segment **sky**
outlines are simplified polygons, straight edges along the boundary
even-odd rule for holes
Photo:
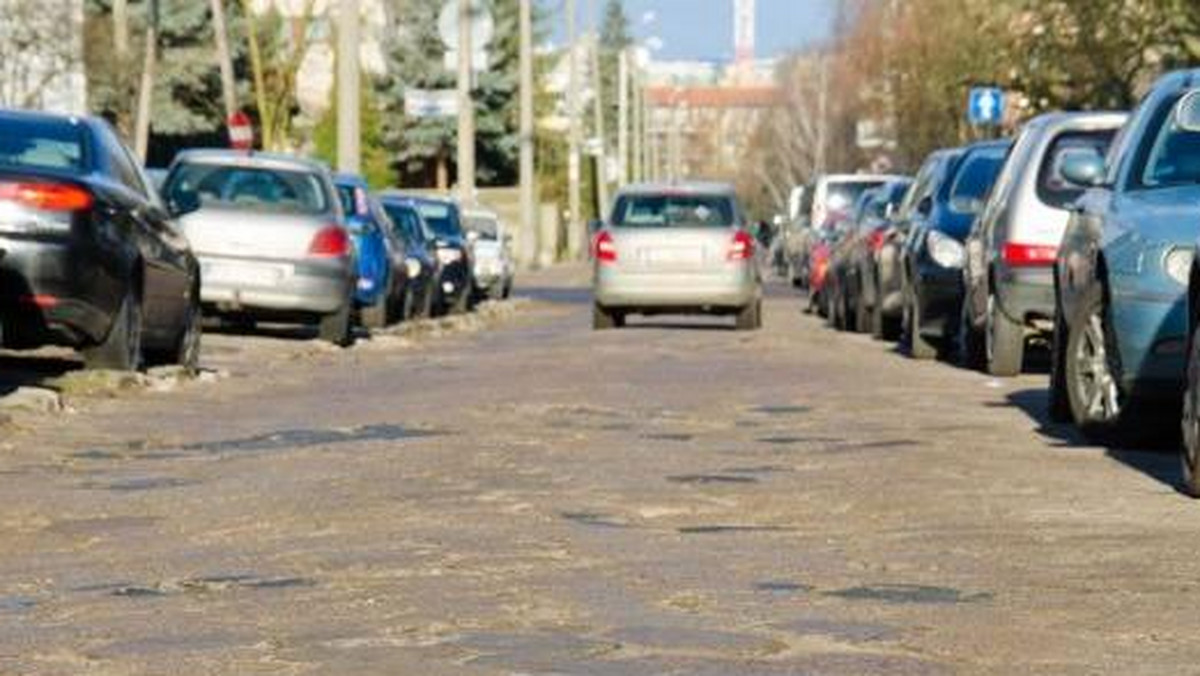
[[[692,59],[727,61],[733,57],[733,0],[623,0],[634,34],[639,40],[660,47],[654,51],[654,58],[663,60]],[[768,58],[818,42],[827,36],[831,30],[835,0],[757,0],[756,57]],[[552,12],[555,26],[553,41],[560,44],[566,35],[562,0],[539,0],[541,5]],[[589,4],[595,3],[597,14],[602,13],[607,0],[575,0],[579,15],[578,24],[581,31],[587,29]]]

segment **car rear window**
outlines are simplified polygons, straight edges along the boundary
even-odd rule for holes
[[[85,153],[84,132],[79,124],[70,121],[40,120],[5,117],[0,119],[0,166],[8,168],[20,168],[64,170],[74,173],[83,173],[86,158]]]
[[[187,163],[177,167],[168,178],[165,192],[169,203],[184,204],[197,197],[201,206],[232,206],[237,208],[268,211],[285,211],[309,214],[322,214],[331,210],[329,199],[318,175],[311,172],[273,168],[225,165],[205,163]]]
[[[366,217],[370,215],[370,206],[367,200],[366,192],[361,188],[353,185],[345,184],[336,184],[335,187],[344,213],[349,216]]]
[[[825,206],[832,211],[845,211],[851,209],[865,192],[879,187],[883,185],[884,181],[841,181],[828,183],[826,187]]]
[[[481,239],[494,240],[498,237],[499,226],[497,221],[493,218],[484,216],[473,216],[469,215],[464,217],[465,225],[466,230],[475,232]]]
[[[612,222],[613,227],[640,228],[703,227],[730,227],[736,223],[734,201],[726,195],[686,194],[639,194],[619,196],[613,211]]]
[[[1069,132],[1061,134],[1053,141],[1042,160],[1037,179],[1037,196],[1043,203],[1056,208],[1065,208],[1081,196],[1084,190],[1068,181],[1062,174],[1063,159],[1069,150],[1094,150],[1099,156],[1104,156],[1116,133],[1116,129],[1090,132]]]
[[[969,211],[968,204],[977,209],[992,187],[1002,167],[1007,151],[1001,148],[971,152],[965,159],[954,180],[950,193],[950,207],[956,211]]]
[[[462,228],[458,211],[453,205],[441,202],[420,202],[417,207],[420,214],[435,234],[442,237],[457,237],[462,235]]]

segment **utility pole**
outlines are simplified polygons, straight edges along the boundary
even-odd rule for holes
[[[359,25],[360,21],[359,0],[339,0],[337,40],[337,164],[340,171],[351,173],[359,173],[361,165],[360,100]]]
[[[600,219],[608,207],[608,180],[607,173],[606,132],[603,105],[602,79],[600,69],[600,43],[599,16],[597,9],[596,0],[590,0],[589,7],[594,35],[594,41],[590,55],[592,75],[594,128],[599,142],[596,147],[595,170],[595,179],[597,194],[596,214]]]
[[[473,47],[471,39],[472,15],[472,0],[458,0],[458,34],[457,93],[459,112],[458,118],[457,157],[459,200],[464,203],[472,203],[475,197],[475,127],[474,108],[471,94],[472,76],[472,53]]]
[[[817,135],[817,146],[815,156],[815,173],[819,175],[826,172],[827,159],[828,87],[829,54],[823,51],[819,58],[819,73]]]
[[[125,68],[128,57],[129,46],[128,25],[128,0],[113,0],[112,11],[114,42],[114,50],[118,68]]]
[[[631,176],[632,181],[639,182],[644,181],[644,95],[641,74],[635,60],[630,72],[631,80],[631,87],[632,125]]]
[[[145,53],[141,81],[139,90],[134,139],[135,151],[140,162],[144,165],[147,159],[150,127],[150,119],[153,89],[156,76],[159,11],[158,0],[150,0],[150,19],[147,26]]]
[[[580,156],[581,134],[579,96],[578,50],[576,24],[576,0],[564,0],[566,13],[569,72],[567,100],[567,110],[569,121],[568,146],[568,213],[566,226],[567,232],[567,255],[572,259],[578,258],[582,252],[580,196]]]
[[[238,110],[237,94],[231,56],[229,47],[224,6],[224,0],[210,0],[216,51],[221,77],[223,98],[227,120],[233,116]]]
[[[519,164],[521,229],[522,241],[537,241],[538,231],[535,210],[534,116],[533,73],[532,0],[520,0],[519,14],[520,54],[519,59],[520,99],[519,132]],[[541,248],[534,246],[533,254],[535,259]],[[534,233],[533,239],[528,237],[530,232]]]
[[[629,125],[630,121],[629,100],[629,48],[620,50],[618,57],[618,129],[617,152],[619,165],[618,185],[623,186],[628,183],[630,174],[629,157]]]

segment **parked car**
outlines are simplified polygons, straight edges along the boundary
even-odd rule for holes
[[[353,341],[352,317],[357,273],[354,249],[330,172],[319,163],[288,156],[224,150],[193,150],[180,153],[172,164],[163,190],[172,211],[186,214],[179,219],[201,262],[203,281],[201,296],[206,312],[253,322],[259,320],[318,324],[320,339],[345,347]]]
[[[748,231],[733,187],[722,184],[697,183],[673,184],[642,184],[626,187],[617,194],[610,216],[593,238],[594,292],[593,328],[606,329],[622,327],[629,314],[687,314],[734,315],[737,329],[750,330],[761,328],[762,284],[754,253],[755,241]]]
[[[97,118],[2,110],[0,114],[0,265],[0,323],[3,347],[22,350],[57,344],[81,351],[88,368],[135,370],[146,364],[170,363],[196,369],[201,339],[200,268],[188,242],[150,184],[141,168],[110,126]]]
[[[983,142],[964,147],[942,166],[928,186],[922,185],[919,200],[914,206],[903,252],[904,337],[911,357],[918,359],[932,359],[939,351],[953,345],[960,319],[963,289],[961,269],[965,261],[964,241],[992,186],[1011,145],[1009,140]]]
[[[460,207],[454,199],[418,196],[407,196],[413,206],[417,209],[434,236],[436,256],[440,264],[438,284],[438,294],[434,302],[434,314],[439,315],[464,313],[470,309],[474,287],[473,272],[473,259],[463,226]],[[396,198],[407,197],[396,192]]]
[[[511,237],[496,213],[482,209],[464,210],[463,218],[468,237],[471,242],[474,264],[475,295],[477,299],[489,298],[494,300],[508,298],[511,293],[515,274],[515,264],[511,250]]]
[[[1105,155],[1114,135],[1127,118],[1126,113],[1088,113],[1055,113],[1039,116],[1025,125],[996,182],[996,186],[967,239],[967,253],[963,276],[965,291],[959,339],[963,364],[1000,376],[1013,376],[1021,372],[1026,342],[1029,337],[1050,337],[1054,315],[1053,263],[1068,220],[1070,206],[1084,191],[1063,177],[1064,160],[1080,148]]]
[[[363,177],[349,174],[337,174],[334,179],[348,228],[353,240],[358,264],[355,304],[363,324],[370,329],[384,327],[404,318],[407,288],[407,276],[404,246],[386,222],[386,215],[370,192],[367,182]]]
[[[793,192],[797,215],[786,241],[787,275],[797,287],[805,287],[810,276],[810,257],[812,248],[820,239],[819,234],[846,216],[861,194],[867,190],[875,188],[888,181],[903,177],[887,175],[847,174],[820,175],[810,186]]]
[[[1200,185],[1200,100],[1194,92],[1200,80],[1200,71],[1180,71],[1162,77],[1148,92],[1114,141],[1106,160],[1093,147],[1074,150],[1064,159],[1063,175],[1087,190],[1075,203],[1055,260],[1055,316],[1050,385],[1051,415],[1058,420],[1072,420],[1085,434],[1103,439],[1115,432],[1139,434],[1148,431],[1143,414],[1158,410],[1178,410],[1185,385],[1188,326],[1187,291],[1194,258]]]
[[[439,293],[441,266],[437,254],[436,237],[420,213],[414,201],[408,198],[385,194],[379,200],[394,232],[403,243],[406,254],[406,269],[408,293],[406,319],[433,317]]]
[[[851,223],[851,229],[833,251],[831,265],[835,325],[840,329],[870,333],[877,333],[874,323],[878,295],[877,259],[885,240],[891,217],[911,186],[912,179],[897,179],[863,193]]]

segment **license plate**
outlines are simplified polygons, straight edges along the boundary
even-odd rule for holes
[[[644,258],[648,263],[659,264],[698,264],[703,262],[703,251],[696,249],[681,248],[677,249],[652,249],[644,252]]]
[[[279,284],[285,277],[288,272],[284,266],[236,264],[219,263],[205,265],[203,271],[203,280],[215,283],[256,286],[274,286]]]

